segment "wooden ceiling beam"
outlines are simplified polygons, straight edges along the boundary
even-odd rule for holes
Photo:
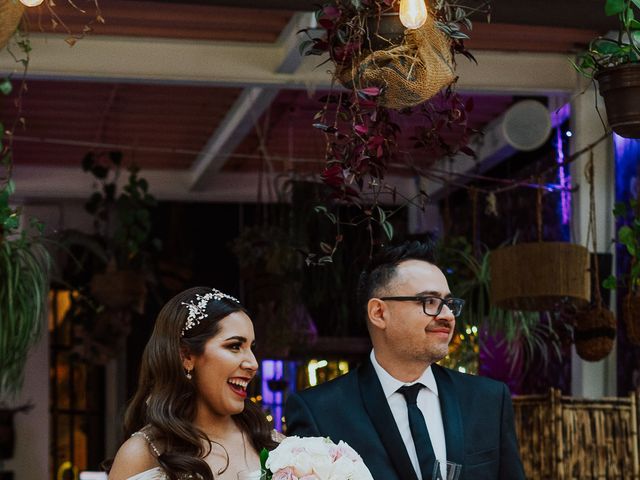
[[[207,186],[209,179],[217,174],[237,147],[254,128],[263,113],[271,104],[280,89],[259,87],[248,87],[241,94],[209,139],[191,168],[192,179],[191,184],[191,189],[201,189]],[[277,43],[280,61],[273,71],[279,74],[293,74],[298,68],[302,58],[298,53],[298,37],[297,32],[301,29],[309,27],[314,17],[309,13],[298,13],[292,17]]]
[[[282,44],[259,44],[243,43],[94,36],[85,38],[70,49],[61,36],[32,33],[31,44],[33,48],[29,70],[30,78],[90,81],[200,85],[247,88],[251,87],[317,90],[331,88],[331,77],[327,72],[327,66],[318,67],[325,58],[316,56],[300,57],[300,66],[292,72],[278,72],[286,60]],[[458,63],[457,72],[462,90],[472,92],[528,93],[572,91],[576,89],[576,75],[564,53],[532,53],[476,50],[474,54],[478,61],[478,66],[462,58]],[[19,71],[14,60],[8,54],[0,56],[0,73]]]

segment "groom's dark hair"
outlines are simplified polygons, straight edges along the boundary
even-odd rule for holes
[[[395,276],[397,265],[406,260],[421,260],[436,265],[436,242],[431,236],[425,240],[405,242],[398,245],[383,246],[373,257],[369,263],[360,274],[356,296],[358,308],[364,315],[365,320],[367,320],[367,306],[369,299],[379,294],[381,289],[385,288]]]

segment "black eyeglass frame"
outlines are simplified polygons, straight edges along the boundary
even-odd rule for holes
[[[464,299],[449,297],[445,299],[435,296],[390,296],[386,297],[380,297],[380,300],[405,301],[417,301],[422,303],[423,310],[424,314],[433,317],[440,315],[443,305],[446,304],[450,311],[453,313],[454,317],[458,317],[461,313],[465,303]],[[427,313],[426,308],[426,301],[430,299],[436,299],[441,301],[437,310],[434,314]]]

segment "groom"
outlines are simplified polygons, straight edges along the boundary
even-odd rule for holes
[[[460,314],[464,301],[452,297],[444,273],[436,266],[432,245],[414,242],[383,249],[361,274],[358,290],[358,302],[366,319],[373,346],[369,359],[355,370],[335,380],[301,392],[291,394],[285,408],[288,435],[311,436],[328,436],[334,441],[345,440],[360,454],[376,480],[431,480],[436,459],[462,464],[460,480],[524,480],[524,474],[518,451],[510,393],[505,385],[487,378],[463,374],[435,364],[448,353],[448,345],[454,333],[455,317]]]

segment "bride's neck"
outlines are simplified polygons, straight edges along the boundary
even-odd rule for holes
[[[237,424],[236,424],[231,416],[226,416],[222,417],[208,414],[208,412],[198,412],[194,421],[194,425],[201,430],[211,438],[223,438],[232,435],[240,430]]]

